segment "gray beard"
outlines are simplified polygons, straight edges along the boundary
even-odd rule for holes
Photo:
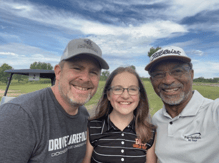
[[[86,103],[90,100],[91,96],[91,95],[90,93],[85,101],[76,101],[73,99],[68,98],[70,103],[70,104],[76,106],[74,105],[80,106],[84,105]]]
[[[58,86],[60,94],[64,100],[65,99],[71,106],[76,107],[78,107],[83,105],[89,101],[91,97],[91,95],[90,93],[85,101],[77,101],[74,99],[69,98],[66,93],[65,95],[62,90],[62,88],[59,82]]]
[[[177,100],[172,100],[176,97],[178,96],[174,95],[176,96],[164,96],[161,92],[160,97],[164,103],[171,105],[177,105],[181,103],[184,99],[187,99],[190,93],[190,90],[186,95],[183,91],[179,96],[179,99]]]

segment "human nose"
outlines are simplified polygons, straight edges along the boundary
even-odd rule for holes
[[[128,98],[130,96],[128,90],[128,88],[123,88],[123,91],[121,95],[123,98]]]
[[[90,81],[90,75],[88,71],[83,71],[80,76],[80,79],[84,81]]]
[[[163,80],[165,84],[169,84],[173,83],[175,79],[172,75],[170,71],[167,71],[166,70],[165,75],[163,79]]]

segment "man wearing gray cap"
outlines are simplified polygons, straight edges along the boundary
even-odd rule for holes
[[[87,119],[89,115],[86,109],[83,105],[91,99],[97,90],[101,69],[108,69],[109,67],[107,63],[103,59],[101,49],[92,41],[88,39],[76,39],[69,42],[61,58],[60,62],[54,69],[56,77],[56,81],[54,86],[18,97],[4,104],[0,108],[0,138],[1,142],[0,149],[0,162],[5,163],[26,163],[30,162],[37,163],[80,163],[84,156],[86,149],[87,127]]]
[[[156,112],[152,119],[153,124],[157,126],[157,130],[155,152],[158,158],[159,163],[219,163],[219,99],[213,100],[205,98],[196,90],[192,91],[192,87],[194,72],[192,65],[191,60],[180,47],[167,47],[159,50],[150,56],[150,63],[144,68],[149,72],[152,85],[156,94],[160,97],[164,104],[163,108]]]

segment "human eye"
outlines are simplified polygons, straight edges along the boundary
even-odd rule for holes
[[[134,92],[138,91],[138,87],[132,86],[134,87],[129,87],[129,91],[134,91]]]
[[[118,92],[124,89],[121,87],[114,87],[113,90],[114,91]]]
[[[100,74],[100,71],[96,70],[97,69],[92,69],[91,71],[90,69],[90,74],[97,76]]]
[[[78,70],[81,70],[81,68],[77,66],[73,66],[75,67],[72,67],[72,69],[80,71]]]
[[[184,73],[184,70],[181,68],[179,68],[171,70],[171,74],[175,75],[177,75],[175,76],[180,75]]]
[[[128,88],[129,93],[130,95],[134,95],[138,94],[139,90],[140,89],[136,86],[132,86]]]
[[[97,75],[99,74],[95,71],[94,71],[89,72],[93,75]]]
[[[162,78],[164,76],[164,72],[153,72],[152,75],[152,77],[157,78]]]

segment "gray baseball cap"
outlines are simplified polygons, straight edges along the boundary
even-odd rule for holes
[[[66,60],[79,55],[81,54],[85,54],[89,55],[93,57],[99,62],[101,69],[109,69],[109,67],[107,63],[102,57],[102,52],[99,46],[95,43],[89,39],[74,39],[69,42],[63,53],[61,57],[61,61],[64,60]]]

